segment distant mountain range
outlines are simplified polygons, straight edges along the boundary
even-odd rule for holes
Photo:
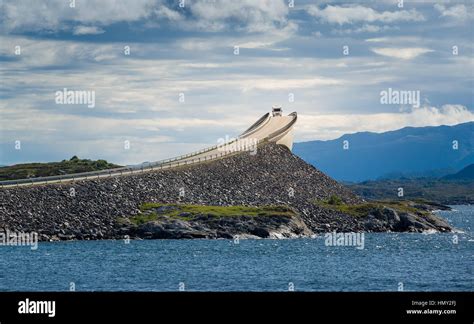
[[[469,165],[460,171],[440,178],[410,178],[388,179],[366,181],[357,183],[346,183],[357,194],[367,199],[383,200],[384,199],[399,199],[399,188],[403,188],[403,198],[412,200],[419,199],[425,199],[439,203],[451,205],[464,204],[474,204],[474,164]]]
[[[458,172],[457,173],[448,175],[443,177],[442,179],[445,180],[457,181],[474,180],[474,164],[469,165]]]
[[[294,143],[293,152],[308,162],[337,180],[349,182],[357,182],[376,179],[410,177],[430,177],[437,178],[454,173],[469,165],[474,163],[474,122],[470,122],[451,126],[421,127],[406,127],[398,130],[381,133],[363,132],[352,134],[347,134],[335,140]],[[472,172],[470,168],[467,172]]]

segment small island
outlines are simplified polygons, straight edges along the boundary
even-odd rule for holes
[[[1,188],[0,193],[0,228],[11,231],[37,233],[40,241],[70,240],[133,239],[183,239],[204,238],[208,239],[255,238],[287,238],[308,237],[329,232],[423,232],[427,231],[448,232],[454,230],[449,224],[434,214],[433,210],[448,209],[449,207],[423,200],[366,200],[293,154],[287,147],[273,143],[264,143],[258,147],[258,153],[243,152],[225,158],[194,165],[185,165],[170,169],[133,173],[121,176],[74,180],[76,181]]]

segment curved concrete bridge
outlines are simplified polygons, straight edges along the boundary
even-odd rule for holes
[[[222,158],[244,151],[254,152],[259,144],[270,141],[288,147],[291,151],[293,142],[293,127],[297,119],[297,114],[294,112],[286,116],[282,115],[281,107],[274,106],[272,112],[264,115],[238,137],[228,142],[223,143],[194,152],[176,157],[159,161],[106,170],[63,175],[59,176],[42,177],[16,180],[1,181],[0,186],[4,188],[20,186],[27,186],[43,184],[69,182],[92,179],[98,179],[106,177],[119,176],[137,173],[148,172],[156,170],[169,169],[187,165],[195,164]]]

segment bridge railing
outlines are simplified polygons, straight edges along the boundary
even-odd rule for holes
[[[149,163],[144,163],[137,165],[123,167],[111,169],[78,173],[53,176],[39,177],[23,179],[0,181],[0,187],[4,187],[14,185],[28,184],[46,182],[44,183],[53,182],[59,182],[69,180],[74,180],[74,178],[89,179],[103,177],[109,175],[119,175],[147,170],[151,170],[158,167],[161,168],[166,165],[180,165],[179,161],[217,149],[220,145],[216,145],[201,150],[171,158]],[[230,144],[238,140],[237,138],[225,144]],[[200,157],[198,161],[203,160]]]
[[[131,174],[143,173],[157,170],[161,170],[173,168],[181,166],[186,166],[195,164],[199,164],[203,162],[215,160],[232,154],[236,154],[243,151],[231,151],[227,152],[222,152],[188,160],[180,161],[180,160],[168,163],[146,167],[138,168],[125,168],[88,172],[65,175],[42,177],[14,180],[9,180],[0,182],[0,188],[17,187],[33,184],[41,184],[69,182],[84,180],[89,180],[110,177]]]
[[[202,154],[219,148],[219,144],[213,146],[207,147],[203,149],[189,153],[175,157],[153,162],[145,163],[141,163],[149,166],[156,166],[160,165],[164,163],[168,163],[189,158],[190,157]],[[241,135],[228,142],[224,144],[228,145],[237,141],[244,136],[254,132],[265,122],[269,120],[269,113],[267,113],[264,115],[245,131]],[[141,165],[137,165],[135,166],[129,166],[129,168],[140,168]]]
[[[292,113],[288,115],[294,117],[292,121],[280,129],[268,135],[266,138],[270,140],[284,133],[292,127],[296,123],[297,119],[297,113],[295,112]]]
[[[33,184],[71,182],[82,180],[95,179],[124,175],[129,174],[142,173],[156,170],[160,170],[189,165],[196,164],[217,159],[242,152],[243,150],[231,150],[218,153],[208,156],[190,159],[188,158],[217,149],[220,145],[216,145],[202,150],[172,158],[154,162],[137,165],[105,170],[78,173],[55,176],[39,177],[24,179],[0,181],[0,188],[16,187]],[[284,127],[272,133],[268,136],[262,139],[260,143],[266,142],[291,128],[296,121],[296,113],[292,113],[291,115],[295,117],[291,122]],[[241,135],[245,135],[249,132],[254,130],[264,121],[268,114],[256,122],[253,126]],[[230,144],[240,139],[240,135],[239,137],[225,144]]]

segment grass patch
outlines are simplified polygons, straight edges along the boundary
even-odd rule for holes
[[[262,206],[258,207],[248,206],[221,206],[201,205],[179,204],[145,203],[143,203],[139,208],[141,212],[140,214],[129,218],[132,223],[138,225],[151,221],[156,220],[164,216],[178,218],[184,220],[190,220],[199,215],[205,215],[213,217],[236,217],[240,216],[261,217],[276,216],[291,217],[296,215],[295,211],[289,207],[285,206]]]
[[[399,212],[403,212],[421,215],[428,215],[429,212],[419,209],[413,206],[411,201],[402,200],[398,201],[383,200],[377,201],[371,201],[358,204],[348,204],[344,203],[341,199],[337,199],[332,197],[328,198],[330,199],[316,201],[313,203],[324,208],[338,211],[356,217],[365,217],[371,212],[375,210],[381,210],[384,208],[391,208]]]
[[[148,214],[140,214],[129,218],[130,222],[135,225],[141,225],[148,222],[153,221],[158,219],[158,215],[155,213],[150,213]]]

